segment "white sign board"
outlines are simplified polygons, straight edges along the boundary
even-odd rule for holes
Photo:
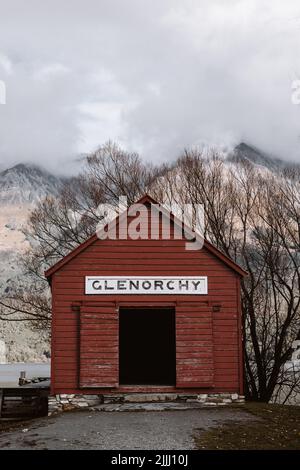
[[[143,277],[145,276],[86,276],[85,281],[85,293],[89,295],[126,294],[151,294],[162,295],[160,294],[183,295],[206,295],[208,291],[207,282],[207,277],[191,276],[184,277],[180,276],[165,277],[159,276]]]

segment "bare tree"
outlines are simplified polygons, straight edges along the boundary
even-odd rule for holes
[[[200,151],[186,152],[180,161],[182,180],[181,190],[195,203],[203,203],[206,221],[205,234],[219,249],[243,266],[248,272],[248,277],[242,281],[242,306],[245,337],[245,347],[246,393],[248,398],[264,401],[270,400],[281,376],[285,362],[291,356],[291,343],[299,337],[300,326],[299,295],[299,277],[300,273],[299,254],[299,190],[297,178],[273,176],[269,173],[257,172],[251,163],[243,162],[232,168],[216,155],[212,154],[208,160]]]
[[[125,152],[115,144],[109,142],[87,157],[83,173],[77,177],[67,181],[59,197],[47,197],[38,204],[29,217],[28,226],[24,232],[31,245],[31,249],[19,259],[23,270],[22,280],[18,279],[11,287],[10,292],[3,295],[0,299],[0,319],[15,321],[30,321],[37,326],[50,326],[51,316],[51,310],[49,290],[44,275],[44,271],[94,233],[97,225],[105,215],[105,208],[107,204],[117,204],[119,196],[127,196],[129,204],[148,190],[160,173],[160,169],[146,165],[136,153]],[[103,204],[103,208],[98,207]]]
[[[175,203],[180,205],[184,203],[203,204],[205,215],[204,236],[248,271],[248,277],[242,281],[242,312],[244,329],[245,387],[247,398],[268,402],[281,385],[289,383],[289,390],[297,390],[295,382],[291,383],[292,375],[285,376],[284,365],[292,353],[291,346],[294,340],[300,339],[300,250],[300,191],[299,174],[295,168],[287,174],[275,175],[267,171],[260,171],[250,163],[240,161],[234,165],[224,161],[214,149],[205,154],[197,150],[187,151],[172,165],[153,167],[144,164],[137,154],[125,152],[114,144],[108,143],[87,158],[85,170],[80,176],[67,183],[58,198],[47,198],[38,205],[31,215],[26,235],[31,242],[31,250],[22,259],[25,283],[16,285],[12,292],[0,298],[0,318],[13,319],[17,321],[33,319],[38,327],[49,326],[51,315],[49,292],[44,277],[44,271],[94,232],[97,224],[103,215],[99,209],[99,204],[110,204],[117,204],[119,196],[126,195],[130,204],[147,191],[160,202]]]

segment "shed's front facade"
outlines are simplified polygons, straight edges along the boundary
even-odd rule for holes
[[[242,340],[240,298],[240,281],[245,272],[206,241],[203,248],[195,251],[186,249],[186,240],[173,237],[166,240],[160,236],[156,239],[100,239],[95,235],[46,272],[52,291],[52,325],[51,388],[52,394],[104,394],[145,392],[158,393],[243,393]],[[156,202],[147,196],[140,200],[149,208]],[[177,227],[173,224],[173,234]]]

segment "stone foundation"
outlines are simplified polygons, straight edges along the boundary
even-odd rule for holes
[[[93,395],[73,394],[61,394],[49,397],[48,405],[49,415],[65,411],[84,409],[96,410],[97,409],[105,410],[105,406],[114,404],[118,405],[140,403],[164,403],[168,402],[177,403],[193,403],[205,406],[218,406],[236,403],[244,403],[244,396],[233,393],[197,394],[176,394],[172,393],[160,394],[151,393],[151,394],[134,393],[130,394]],[[116,410],[120,411],[122,407],[118,407]]]

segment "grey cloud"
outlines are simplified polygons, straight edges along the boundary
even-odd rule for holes
[[[291,103],[291,80],[300,77],[299,49],[300,5],[296,1],[241,0],[237,1],[175,0],[140,0],[38,1],[31,0],[25,1],[0,2],[0,79],[5,81],[7,88],[7,105],[0,105],[0,165],[5,166],[22,161],[39,162],[51,169],[67,171],[78,153],[88,151],[109,139],[117,140],[128,149],[136,149],[148,160],[171,159],[177,156],[183,147],[201,143],[228,144],[246,140],[283,158],[299,160],[300,107]]]

